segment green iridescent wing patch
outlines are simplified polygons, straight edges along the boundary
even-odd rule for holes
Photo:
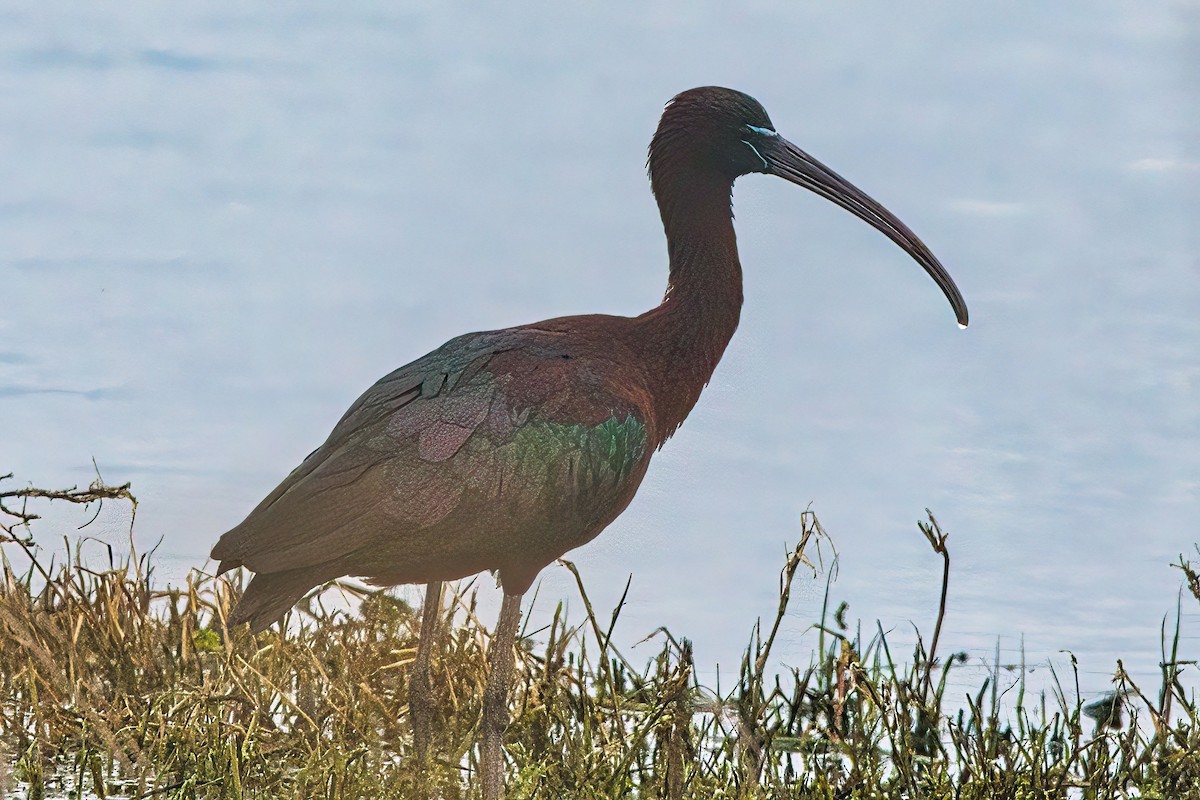
[[[620,485],[647,453],[647,435],[644,424],[631,415],[621,419],[613,417],[598,425],[571,424],[529,419],[513,430],[509,441],[495,445],[485,437],[478,437],[468,446],[463,460],[482,472],[492,492],[504,495],[514,491],[538,495],[545,489],[573,489],[577,492],[610,490]]]
[[[580,451],[587,453],[594,469],[610,473],[618,480],[623,479],[644,456],[647,448],[647,438],[644,424],[629,414],[623,421],[613,417],[597,426],[569,426],[579,438]]]

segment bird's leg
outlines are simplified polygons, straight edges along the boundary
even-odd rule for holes
[[[489,677],[484,696],[480,750],[480,766],[484,800],[502,800],[504,793],[504,780],[502,738],[508,724],[508,695],[513,675],[516,632],[521,618],[521,595],[505,593],[500,615],[489,651]]]
[[[432,649],[440,627],[443,584],[440,580],[428,583],[422,611],[422,621],[416,658],[410,674],[409,693],[410,722],[413,732],[414,748],[419,768],[423,770],[427,765],[433,710],[433,701],[430,683],[430,664]]]

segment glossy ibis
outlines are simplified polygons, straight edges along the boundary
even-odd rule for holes
[[[649,149],[648,172],[668,239],[669,281],[662,304],[635,318],[600,315],[566,317],[500,330],[463,335],[381,379],[354,403],[326,440],[238,525],[223,536],[211,552],[221,571],[244,565],[256,573],[229,620],[260,632],[315,586],[344,575],[361,576],[378,585],[428,583],[419,650],[409,687],[416,754],[424,759],[430,727],[429,655],[440,613],[442,582],[489,570],[496,573],[505,596],[489,656],[490,676],[484,702],[480,759],[485,799],[503,795],[502,749],[521,598],[542,568],[596,536],[627,507],[645,474],[652,456],[684,421],[712,374],[739,321],[743,284],[731,213],[731,190],[736,177],[752,173],[776,174],[843,207],[891,238],[924,268],[948,297],[961,326],[968,324],[966,306],[951,277],[927,247],[888,210],[777,133],[764,108],[750,96],[730,89],[706,86],[681,93],[667,105]]]

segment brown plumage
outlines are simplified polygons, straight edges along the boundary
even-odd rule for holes
[[[693,408],[737,327],[742,301],[742,278],[731,214],[731,190],[736,177],[754,172],[778,175],[840,205],[884,233],[920,263],[946,294],[962,326],[968,321],[965,304],[946,271],[920,240],[885,208],[776,133],[762,105],[747,95],[717,86],[680,93],[666,108],[650,148],[648,167],[669,245],[669,281],[663,303],[639,317],[577,316],[460,337],[387,376],[362,395],[319,448],[212,550],[221,571],[244,565],[256,573],[229,623],[249,622],[255,632],[276,620],[312,587],[342,575],[358,575],[381,585],[430,582],[427,604],[440,602],[440,581],[496,570],[506,595],[491,658],[493,673],[485,700],[482,754],[485,799],[502,794],[500,743],[520,598],[543,566],[594,537],[624,510],[636,492],[654,452],[672,435]],[[431,708],[427,682],[428,644],[438,615],[426,611],[411,691],[415,749],[423,759]]]
[[[652,450],[678,422],[652,412],[651,375],[635,364],[636,351],[609,332],[613,318],[585,317],[462,337],[378,382],[354,404],[323,445],[308,458],[238,526],[226,534],[212,551],[221,571],[244,564],[257,572],[230,623],[250,622],[253,630],[265,628],[314,586],[342,575],[359,575],[382,585],[454,579],[488,569],[496,569],[507,592],[522,594],[543,566],[593,537],[628,504],[645,472]],[[616,460],[608,459],[609,448],[627,442]]]

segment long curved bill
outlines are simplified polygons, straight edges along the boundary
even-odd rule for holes
[[[845,179],[781,136],[774,134],[756,141],[755,145],[766,165],[765,172],[778,176],[818,194],[852,213],[883,233],[903,249],[924,268],[942,290],[952,306],[960,327],[966,328],[968,321],[968,312],[964,299],[947,271],[929,249],[908,227],[885,208]]]

